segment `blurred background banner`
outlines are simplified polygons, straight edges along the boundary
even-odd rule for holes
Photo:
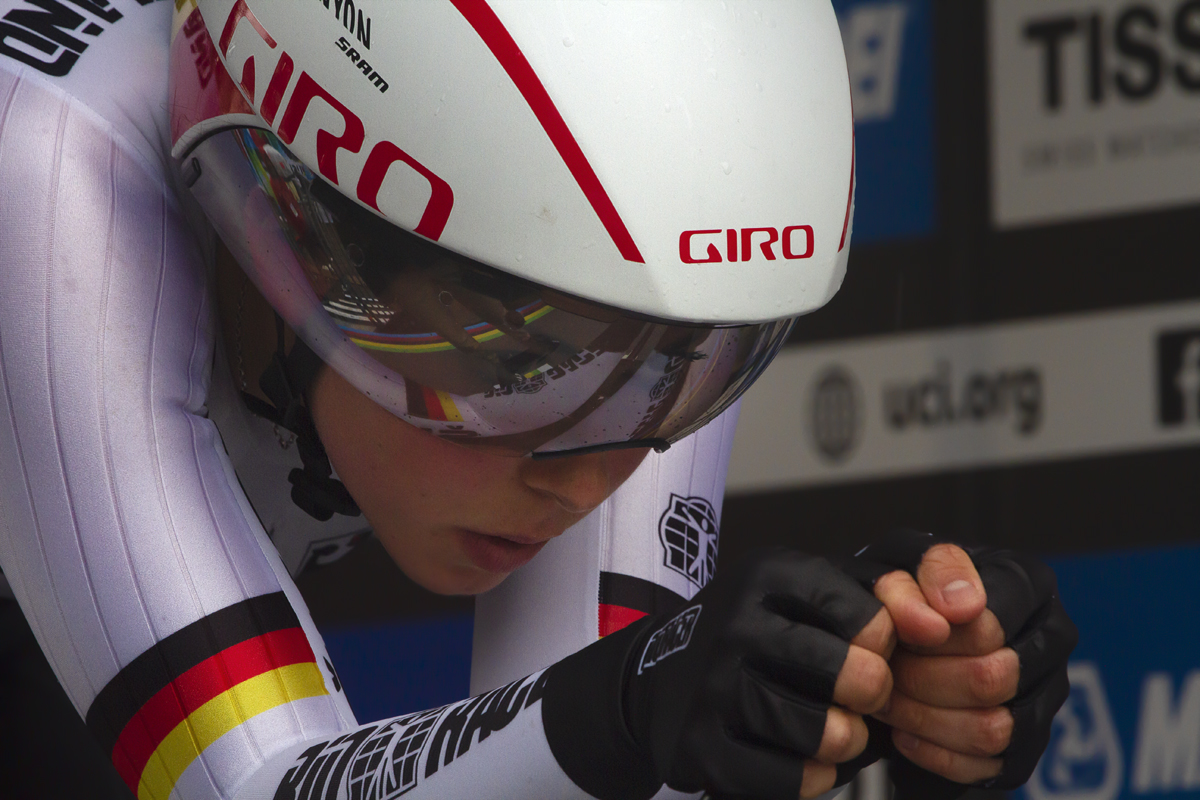
[[[1056,718],[1049,747],[1031,781],[1018,793],[1028,800],[1071,798],[1075,800],[1110,800],[1139,797],[1174,798],[1195,797],[1200,790],[1200,637],[1196,636],[1195,613],[1163,613],[1169,609],[1190,609],[1196,602],[1195,580],[1200,571],[1200,547],[1182,547],[1153,552],[1129,552],[1054,560],[1063,600],[1080,628],[1081,639],[1070,666],[1073,693]]]
[[[851,83],[856,122],[857,204],[854,238],[857,242],[925,236],[933,232],[935,226],[931,31],[930,0],[834,0],[841,25]]]
[[[743,492],[1027,462],[1095,456],[1200,443],[1200,302],[1184,303],[1002,323],[971,328],[860,339],[794,348],[784,353],[746,395],[730,469],[728,490]]]
[[[858,210],[849,269],[843,288],[827,307],[800,320],[783,354],[745,399],[721,523],[720,560],[724,563],[757,546],[785,544],[817,552],[850,552],[894,527],[920,528],[964,543],[1022,547],[1050,558],[1082,637],[1072,665],[1073,693],[1057,722],[1050,750],[1023,794],[1032,800],[1109,800],[1120,797],[1200,797],[1200,493],[1200,0],[834,0],[845,42],[857,118]],[[403,713],[465,695],[469,641],[471,601],[423,594],[394,569],[376,541],[299,581],[340,665],[349,697],[364,716]],[[875,773],[850,789],[849,800],[885,800],[885,782]],[[347,669],[375,659],[383,669]]]
[[[1001,228],[1180,205],[1200,200],[1200,121],[1195,108],[1200,89],[1200,6],[1187,0],[994,0],[989,5],[989,47],[992,55],[991,96],[992,171],[995,221]]]

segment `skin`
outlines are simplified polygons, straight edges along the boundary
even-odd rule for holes
[[[446,442],[405,423],[365,397],[332,370],[323,370],[310,391],[311,413],[332,463],[394,561],[408,576],[431,591],[446,594],[475,594],[494,588],[513,570],[497,562],[484,569],[472,555],[471,540],[480,536],[510,540],[498,546],[518,562],[584,517],[620,486],[646,457],[647,450],[621,450],[541,461],[490,454]],[[874,591],[884,607],[853,641],[837,681],[820,748],[806,764],[800,797],[816,797],[833,787],[837,764],[860,755],[868,740],[863,715],[873,715],[893,727],[896,746],[913,762],[958,782],[971,783],[997,775],[1012,732],[1012,716],[1001,704],[1014,697],[1020,669],[1015,652],[1003,646],[1004,635],[987,605],[982,583],[967,554],[953,545],[940,545],[928,551],[915,579],[901,571],[879,579]],[[248,378],[244,389],[258,393],[252,377],[260,374],[274,347],[273,313],[226,253],[218,260],[217,285],[224,333],[236,379]]]
[[[893,740],[899,752],[915,764],[959,783],[974,783],[997,776],[1003,764],[999,756],[1011,742],[1013,715],[1003,704],[1015,696],[1021,667],[1015,652],[1004,645],[1004,634],[995,615],[986,608],[986,591],[968,555],[959,547],[946,544],[930,548],[919,567],[916,579],[902,570],[887,574],[877,581],[874,594],[885,606],[853,642],[835,686],[834,701],[816,759],[807,762],[800,797],[813,798],[834,787],[837,763],[854,758],[864,750],[868,736],[861,715],[871,715],[893,727]],[[880,661],[886,661],[886,674],[880,674]]]
[[[649,451],[621,450],[543,461],[490,454],[448,443],[403,422],[357,391],[332,370],[325,370],[314,385],[311,400],[313,417],[335,469],[359,503],[386,549],[402,570],[425,588],[443,594],[475,594],[496,587],[512,570],[480,567],[472,558],[463,532],[508,537],[536,548],[565,531],[602,502],[633,473]],[[853,641],[838,679],[819,751],[806,764],[800,798],[816,797],[834,786],[837,764],[859,756],[868,742],[863,715],[872,715],[893,727],[895,745],[911,761],[957,782],[970,783],[993,777],[1001,770],[998,754],[1007,748],[1012,730],[1012,714],[1001,704],[1014,697],[1020,667],[994,615],[987,610],[983,585],[967,554],[953,545],[939,545],[927,553],[915,580],[905,572],[893,572],[876,582],[876,596],[885,606]]]
[[[439,439],[404,422],[367,398],[332,370],[325,369],[314,384],[310,399],[313,419],[333,465],[390,555],[406,574],[425,588],[441,594],[477,594],[495,587],[519,564],[479,564],[470,541],[482,535],[493,541],[488,544],[513,551],[513,562],[528,556],[587,515],[628,478],[650,451],[643,449],[619,450],[546,460],[510,457],[462,447]]]

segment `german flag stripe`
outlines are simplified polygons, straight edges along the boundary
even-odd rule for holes
[[[242,682],[215,697],[190,714],[167,734],[148,760],[136,786],[131,786],[139,800],[168,800],[177,780],[202,751],[223,735],[252,717],[289,702],[327,693],[319,668],[313,661],[291,665],[272,670]]]
[[[422,391],[424,399],[424,404],[427,411],[426,418],[439,421],[446,421],[446,415],[437,391],[427,387],[422,387]]]
[[[307,660],[316,671],[315,658],[300,627],[299,620],[282,591],[242,601],[202,618],[165,638],[126,666],[102,689],[86,714],[87,726],[106,751],[113,754],[119,769],[128,774],[142,755],[158,747],[162,737],[193,711],[249,677]],[[117,756],[117,742],[122,741],[121,756]]]
[[[682,606],[686,599],[671,590],[651,581],[619,573],[601,572],[598,589],[598,627],[600,636],[606,636],[621,629],[645,616],[658,614]]]
[[[408,413],[412,416],[429,419],[430,415],[427,407],[425,394],[422,387],[414,381],[405,379],[405,385]]]
[[[112,751],[112,757],[118,771],[132,789],[136,787],[143,770],[154,752],[183,721],[230,688],[282,667],[315,662],[315,657],[303,630],[297,627],[274,632],[235,645],[193,667],[152,697],[125,727]]]
[[[449,393],[435,390],[438,401],[442,409],[444,418],[448,421],[457,422],[463,422],[462,416]]]

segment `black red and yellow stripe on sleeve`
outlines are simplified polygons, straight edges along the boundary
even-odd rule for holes
[[[682,606],[686,599],[669,589],[651,581],[625,574],[601,571],[599,583],[598,629],[601,637],[611,634],[646,616],[652,616]]]
[[[166,800],[183,771],[213,742],[251,717],[291,701],[327,693],[314,653],[291,606],[281,591],[240,602],[212,614],[168,636],[125,667],[101,691],[86,714],[87,725],[111,757],[122,778],[140,800]]]

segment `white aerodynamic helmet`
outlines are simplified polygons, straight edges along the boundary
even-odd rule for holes
[[[517,454],[552,454],[615,446],[665,446],[705,424],[745,391],[782,345],[795,318],[828,302],[845,273],[853,204],[853,121],[842,41],[829,0],[669,0],[542,2],[499,0],[179,0],[172,46],[172,151],[185,181],[248,276],[313,354],[398,417],[437,435]]]

